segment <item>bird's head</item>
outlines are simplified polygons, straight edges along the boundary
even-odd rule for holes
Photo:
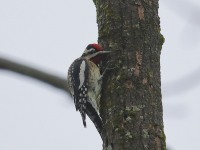
[[[102,54],[109,53],[109,51],[104,51],[104,49],[98,44],[89,44],[86,48],[82,56],[83,57],[90,60],[91,61],[97,65],[101,62],[103,58],[102,55]]]

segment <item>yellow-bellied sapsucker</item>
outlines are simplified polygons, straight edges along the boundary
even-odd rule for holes
[[[102,54],[109,53],[109,51],[104,51],[102,47],[100,45],[96,44],[89,44],[86,48],[82,56],[74,61],[69,68],[68,73],[68,83],[69,89],[74,99],[74,103],[77,111],[79,111],[82,117],[84,127],[86,127],[86,113],[88,116],[92,121],[96,127],[99,133],[101,134],[102,126],[102,122],[101,118],[99,114],[99,103],[101,95],[102,77],[101,73],[100,72],[99,64],[102,60]]]

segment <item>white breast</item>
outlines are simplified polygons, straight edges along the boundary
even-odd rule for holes
[[[90,65],[89,69],[90,67],[89,73],[90,77],[89,78],[90,81],[89,82],[90,84],[88,90],[88,95],[89,99],[88,99],[91,103],[92,105],[97,111],[99,114],[99,103],[101,95],[101,89],[102,83],[100,71],[98,67],[93,62],[89,61],[88,62],[89,66]]]

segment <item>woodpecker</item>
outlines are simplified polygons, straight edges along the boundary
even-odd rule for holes
[[[99,114],[99,103],[101,95],[102,77],[103,76],[100,72],[99,64],[102,60],[103,56],[101,55],[104,54],[109,53],[109,51],[104,51],[104,50],[100,45],[96,44],[89,44],[86,48],[81,57],[77,58],[71,65],[69,68],[68,72],[68,76],[67,78],[69,90],[73,97],[76,110],[77,111],[79,111],[82,117],[84,127],[86,127],[86,113],[88,116],[92,121],[96,127],[99,133],[101,134],[102,126],[102,122],[101,118]]]

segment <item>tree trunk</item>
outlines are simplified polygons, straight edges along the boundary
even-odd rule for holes
[[[158,13],[158,0],[94,0],[97,10],[97,19],[99,34],[99,43],[101,43],[106,50],[112,51],[111,58],[111,67],[115,68],[105,75],[102,95],[100,112],[104,125],[102,134],[104,150],[166,150],[164,129],[163,128],[163,114],[161,98],[160,62],[160,55],[162,46],[164,39],[160,32],[160,25]]]

